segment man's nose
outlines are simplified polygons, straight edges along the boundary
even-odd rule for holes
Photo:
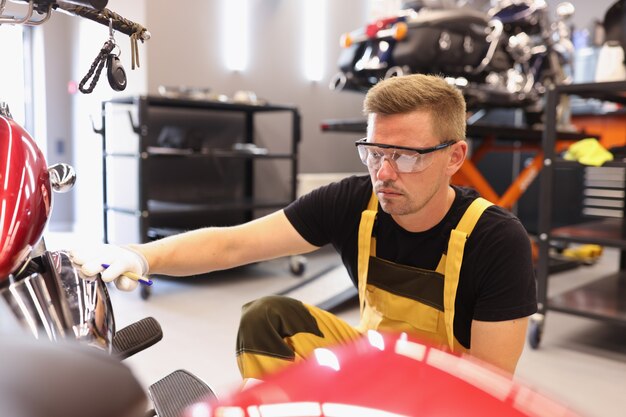
[[[381,164],[377,172],[378,179],[383,180],[391,179],[392,180],[397,177],[397,173],[394,168],[393,163],[390,159],[385,157],[381,159]]]

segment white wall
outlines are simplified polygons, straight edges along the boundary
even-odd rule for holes
[[[232,96],[236,90],[253,90],[260,97],[277,104],[294,104],[299,107],[302,117],[303,140],[300,148],[301,172],[346,172],[361,169],[352,141],[359,135],[324,133],[320,132],[320,121],[330,118],[360,117],[362,94],[333,92],[328,89],[329,78],[337,71],[336,62],[339,52],[339,38],[341,34],[362,25],[367,17],[366,2],[361,0],[327,0],[327,25],[320,34],[325,40],[326,53],[324,77],[322,82],[312,82],[305,79],[303,70],[304,0],[249,0],[252,18],[249,29],[251,45],[248,69],[238,74],[225,69],[222,48],[223,34],[221,17],[223,1],[178,0],[173,8],[167,0],[150,0],[146,18],[153,36],[149,43],[148,72],[148,90],[155,94],[159,85],[184,85],[198,87],[210,87],[214,91]]]
[[[47,138],[46,154],[48,166],[61,162],[67,163],[73,161],[72,136],[72,118],[67,116],[71,115],[72,98],[67,92],[67,84],[70,79],[72,64],[73,47],[60,47],[60,45],[73,45],[73,38],[71,28],[73,28],[75,19],[67,15],[56,13],[50,23],[36,28],[34,38],[35,47],[43,52],[44,69],[35,65],[33,77],[35,81],[45,88],[45,94],[40,94],[35,99],[39,102],[38,110],[44,110],[46,115],[37,114],[36,118],[45,123],[45,134],[40,136]],[[65,194],[54,193],[52,215],[49,227],[53,230],[71,230],[74,219],[74,193],[70,192]],[[37,136],[42,132],[36,132]]]

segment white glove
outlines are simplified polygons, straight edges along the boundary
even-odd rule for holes
[[[88,278],[92,278],[100,272],[103,281],[108,282],[114,281],[117,288],[124,291],[131,291],[139,285],[137,281],[122,275],[126,272],[133,272],[139,275],[145,276],[148,272],[148,263],[145,257],[139,252],[128,247],[124,247],[110,244],[103,244],[95,247],[75,249],[70,251],[70,256],[73,262],[80,267],[80,272]],[[107,268],[102,265],[109,265]]]

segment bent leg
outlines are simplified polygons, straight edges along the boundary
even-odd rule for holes
[[[240,371],[244,378],[259,378],[298,360],[308,357],[314,349],[344,343],[358,338],[360,334],[354,327],[330,313],[318,308],[284,296],[267,296],[244,305],[237,340],[237,360]]]

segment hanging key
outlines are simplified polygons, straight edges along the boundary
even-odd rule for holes
[[[116,91],[122,91],[126,88],[127,82],[126,73],[119,58],[119,52],[117,55],[113,54],[111,49],[107,57],[107,78],[112,89]],[[114,33],[112,25],[112,19],[110,19],[109,26],[109,42],[116,46],[117,46],[114,37]]]
[[[113,90],[118,91],[123,91],[126,87],[127,83],[127,79],[125,71],[118,56],[113,54],[109,54],[107,58],[107,77],[110,85]]]
[[[119,54],[113,54],[113,51],[117,45],[113,36],[112,20],[110,20],[109,29],[109,39],[105,42],[98,55],[92,64],[88,72],[79,84],[79,90],[83,93],[88,94],[93,91],[103,69],[106,63],[109,83],[114,90],[119,91],[123,90],[126,85],[126,76],[123,68],[118,58]],[[91,78],[90,86],[86,87],[86,85]]]

